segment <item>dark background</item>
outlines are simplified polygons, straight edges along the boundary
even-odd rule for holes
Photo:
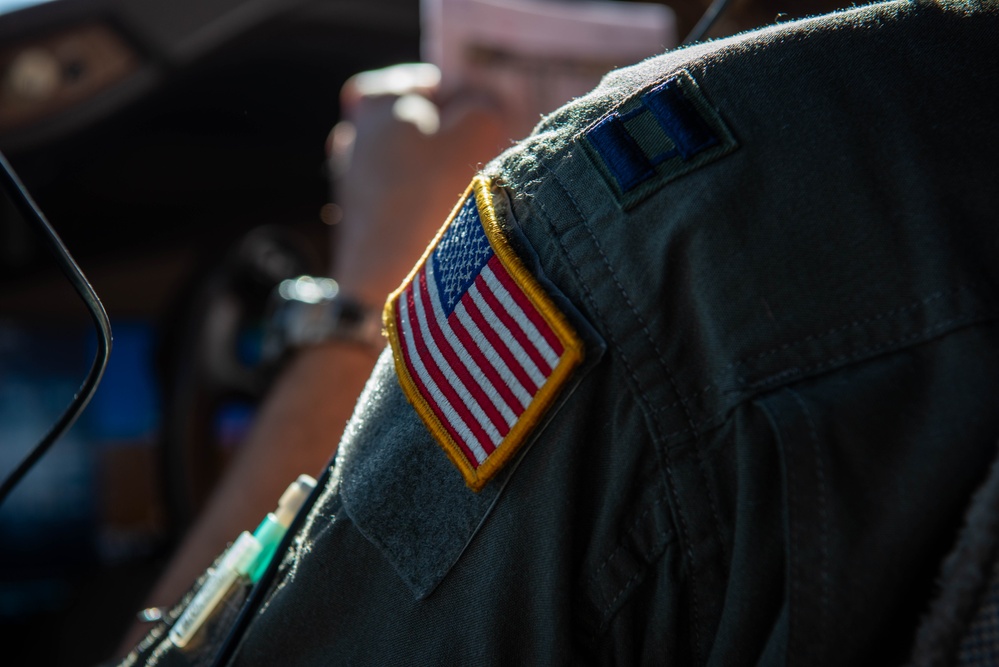
[[[283,275],[324,269],[329,232],[319,213],[330,198],[323,148],[327,133],[338,118],[338,90],[346,77],[359,71],[419,58],[417,0],[308,0],[261,2],[234,0],[59,0],[0,16],[0,146],[103,299],[115,331],[115,348],[105,381],[85,415],[0,510],[0,664],[90,665],[108,657],[184,527],[191,521],[250,418],[267,379],[255,371],[262,305],[269,287]],[[95,342],[85,313],[32,229],[3,202],[0,206],[0,475],[6,475],[68,400],[86,372]],[[26,56],[48,77],[40,93],[23,80]]]

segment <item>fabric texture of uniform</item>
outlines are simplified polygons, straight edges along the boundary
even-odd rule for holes
[[[477,493],[470,489],[402,392],[390,354],[382,355],[341,445],[333,477],[235,656],[236,665],[533,664],[891,664],[907,659],[920,617],[930,606],[939,565],[954,544],[964,511],[995,456],[999,424],[999,125],[999,6],[994,2],[888,2],[675,51],[607,76],[600,88],[545,119],[532,136],[487,166],[496,213],[511,245],[585,340],[585,361],[525,446]]]

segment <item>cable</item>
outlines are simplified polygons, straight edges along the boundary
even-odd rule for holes
[[[59,237],[15,173],[4,155],[0,151],[0,184],[27,222],[33,222],[41,229],[42,235],[60,267],[84,302],[94,322],[97,332],[97,350],[91,368],[71,402],[46,434],[27,454],[16,468],[0,483],[0,506],[12,491],[62,434],[72,426],[92,397],[105,371],[112,344],[112,334],[108,316],[96,293]]]
[[[717,20],[726,10],[732,0],[714,0],[691,31],[682,42],[682,45],[688,45],[702,40]]]

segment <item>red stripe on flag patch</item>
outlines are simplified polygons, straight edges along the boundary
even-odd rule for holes
[[[508,243],[494,209],[488,181],[477,177],[412,273],[387,302],[385,318],[400,384],[416,411],[472,489],[478,491],[515,455],[539,424],[583,356],[583,346],[576,333]]]
[[[472,396],[472,400],[482,409],[500,438],[509,432],[509,425],[500,413],[496,405],[485,392],[485,388],[489,386],[484,378],[474,375],[478,370],[473,360],[464,355],[460,356],[449,337],[442,329],[432,310],[432,303],[427,284],[426,274],[422,271],[419,278],[419,297],[425,312],[433,314],[427,318],[431,336],[434,343],[440,351],[448,368],[457,376],[457,382]]]

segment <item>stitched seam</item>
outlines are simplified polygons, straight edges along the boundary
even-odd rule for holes
[[[981,283],[972,283],[962,287],[936,292],[918,301],[885,312],[875,316],[833,328],[821,333],[810,335],[806,337],[728,364],[725,369],[731,369],[751,362],[830,335],[892,317],[907,312],[916,310],[921,306],[949,295],[956,294],[977,287]],[[712,383],[691,394],[683,396],[688,401],[700,397],[716,386]],[[681,405],[681,401],[677,400],[667,405],[651,408],[657,412],[666,411]],[[697,422],[698,427],[727,411],[727,408]],[[729,394],[740,393],[742,389],[722,390],[721,394]],[[685,429],[665,436],[672,437],[690,431]],[[766,378],[750,386],[755,386],[760,383],[768,381],[774,378]],[[743,377],[738,380],[744,384],[748,383],[747,379]],[[798,369],[803,372],[814,369],[814,367]]]
[[[922,299],[868,318],[833,328],[818,334],[813,334],[806,337],[731,363],[726,366],[726,370],[734,368],[789,349],[843,331],[886,319],[898,315],[916,310],[921,306],[942,298],[978,287],[982,283],[971,283],[964,286],[952,289],[938,291]],[[700,397],[716,386],[712,383],[693,393],[683,396],[688,401]],[[654,411],[666,411],[681,405],[681,401],[677,400],[670,404],[653,408]],[[698,427],[726,412],[727,408],[697,422]],[[742,389],[720,391],[723,394],[741,393]],[[671,437],[688,432],[688,428],[665,436]],[[738,380],[745,385],[748,381],[745,377]],[[767,378],[756,382],[753,386],[773,378]],[[815,369],[811,368],[799,369],[804,372]]]
[[[690,429],[696,433],[696,426],[684,396],[679,390],[673,374],[666,363],[656,341],[652,337],[645,320],[641,315],[621,283],[608,258],[591,227],[581,212],[577,202],[571,193],[563,187],[577,214],[581,220],[602,260],[604,267],[612,278],[616,288],[623,298],[628,308],[639,324],[646,339],[653,351],[660,366],[666,375],[674,393],[678,398],[678,402],[681,406]]]
[[[767,389],[771,385],[784,380],[791,381],[797,375],[802,375],[831,366],[856,360],[894,346],[912,341],[955,325],[959,326],[974,323],[978,321],[995,319],[997,313],[991,311],[987,312],[975,313],[959,318],[951,319],[910,335],[855,350],[807,367],[796,367],[783,371],[776,375],[765,378],[748,385],[748,389],[753,390]],[[725,414],[737,406],[738,401],[721,409],[698,422],[699,427]],[[683,429],[664,435],[667,439],[690,433],[689,429]],[[747,389],[733,389],[720,392],[728,395],[744,393]],[[746,383],[745,378],[739,381]]]
[[[687,401],[700,397],[712,389],[716,385],[710,384],[701,389],[685,397]],[[663,412],[681,405],[681,401],[677,400],[670,404],[653,408],[651,409],[656,412]]]
[[[818,638],[809,639],[811,645],[817,647],[812,655],[823,655],[826,636],[827,614],[829,597],[828,522],[828,516],[826,500],[826,492],[825,471],[815,423],[800,395],[792,389],[787,390],[799,405],[808,423],[812,446],[815,457],[819,514],[820,546],[820,557],[819,570],[820,592],[819,627]]]
[[[689,539],[689,530],[686,523],[686,519],[677,495],[672,469],[667,450],[664,446],[662,455],[664,459],[664,469],[668,480],[669,492],[675,505],[682,535],[686,544],[684,549],[690,561],[689,573],[691,582],[691,591],[692,601],[691,610],[695,649],[695,653],[699,655],[700,636],[696,574],[696,565]],[[604,319],[600,308],[576,264],[569,259],[570,255],[561,237],[547,213],[543,217],[553,236],[561,249],[562,253],[584,291],[584,295],[600,320]],[[641,386],[627,356],[616,340],[611,330],[607,329],[607,334],[613,345],[614,350],[620,357],[640,399],[645,406],[651,405]],[[564,189],[560,182],[556,179],[556,183]],[[545,209],[543,202],[540,208]]]
[[[836,356],[819,363],[805,367],[794,367],[772,376],[757,381],[750,384],[750,388],[758,388],[779,381],[785,377],[801,373],[806,373],[879,351],[887,347],[907,342],[946,328],[956,324],[968,323],[980,318],[992,315],[992,313],[976,312],[963,317],[950,319],[916,333],[884,342],[876,345],[858,349],[851,352]]]
[[[617,554],[621,550],[625,548],[619,544],[614,550],[601,564],[594,573],[588,577],[588,582],[593,583],[610,562]],[[640,516],[635,520],[631,524],[624,534],[629,537],[633,535],[638,526],[648,515],[651,511],[653,506],[651,503]]]
[[[795,341],[783,344],[779,346],[739,360],[728,365],[727,369],[756,361],[764,357],[779,353],[794,347],[823,338],[830,335],[913,311],[933,301],[977,287],[981,283],[972,283],[963,286],[933,293],[924,298],[865,319],[838,326],[823,332],[810,335]]]
[[[657,342],[652,336],[645,321],[625,290],[587,219],[582,214],[580,208],[572,193],[567,190],[555,174],[552,174],[568,198],[601,257],[605,268],[612,278],[615,286],[639,324],[660,366],[663,370],[681,406],[688,424],[695,437],[695,455],[701,480],[707,496],[716,538],[721,549],[724,561],[728,562],[728,554],[721,533],[721,524],[716,502],[708,480],[702,450],[696,443],[700,436],[697,431],[697,426],[686,400],[661,352]],[[658,418],[661,413],[653,410],[652,414],[661,429],[662,425]]]
[[[645,511],[630,524],[623,534],[623,537],[632,537],[640,525],[652,510],[656,506],[660,503],[662,499],[661,495],[657,495],[657,497],[646,507]],[[592,574],[587,577],[587,583],[594,583],[601,573],[607,566],[617,553],[625,548],[623,545],[619,544],[614,550],[598,567]],[[670,531],[657,531],[656,536],[666,544],[669,540]],[[643,554],[643,557],[648,558],[648,554]]]
[[[609,601],[601,594],[605,601],[599,608],[602,613],[599,627],[605,628],[617,602],[627,593],[635,581],[639,579],[648,568],[647,563],[645,567],[641,567],[623,584],[619,587],[616,594]],[[589,577],[589,583],[594,584],[598,574],[622,553],[627,549],[622,545],[618,545],[603,563],[598,571]],[[664,547],[670,543],[670,533],[659,531],[656,536]]]
[[[640,568],[622,587],[616,596],[608,603],[604,609],[605,613],[609,613],[617,602],[628,590],[642,575],[643,571]]]
[[[685,543],[684,549],[690,562],[689,573],[691,589],[691,612],[694,640],[694,650],[696,661],[700,662],[700,621],[698,611],[699,603],[696,571],[697,567],[689,537],[689,531],[686,518],[679,499],[667,447],[663,446],[662,451],[664,462],[663,467],[667,476],[670,494],[675,505]],[[601,311],[575,263],[569,260],[569,253],[548,215],[546,221],[553,235],[557,240],[564,256],[583,287],[587,299],[599,318],[604,321]],[[616,340],[611,328],[607,328],[608,336],[620,356],[646,410],[651,403],[636,375],[623,349]],[[564,186],[554,173],[548,170],[550,175],[569,198],[577,215],[593,238],[592,230],[586,224],[577,204],[569,194]],[[658,419],[654,419],[658,426]]]
[[[597,580],[603,571],[625,548],[621,542],[625,539],[632,539],[636,531],[653,509],[666,501],[660,486],[655,497],[646,507],[642,514],[633,521],[625,531],[615,548],[586,580],[588,586],[592,590],[598,586]],[[611,601],[607,602],[602,590],[599,596],[605,600],[605,604],[597,608],[601,613],[598,628],[605,629],[613,613],[613,606],[634,579],[633,577],[618,588],[618,592]],[[652,551],[644,551],[640,554],[646,562],[642,568],[647,569],[651,566],[652,554],[660,548],[664,549],[671,542],[675,539],[675,534],[670,530],[659,530],[654,534],[658,541]],[[657,457],[655,457],[657,472],[662,468]],[[661,485],[663,479],[657,476]]]
[[[796,657],[799,649],[798,642],[793,641],[799,622],[800,598],[800,579],[797,575],[797,561],[800,548],[798,543],[800,532],[798,528],[799,514],[795,509],[797,497],[797,485],[795,471],[793,445],[785,439],[786,444],[784,448],[787,468],[788,484],[789,542],[790,558],[788,575],[791,580],[791,617],[789,622],[788,639],[788,648],[791,653],[789,664],[797,665],[801,663]],[[786,437],[786,432],[781,434]]]

